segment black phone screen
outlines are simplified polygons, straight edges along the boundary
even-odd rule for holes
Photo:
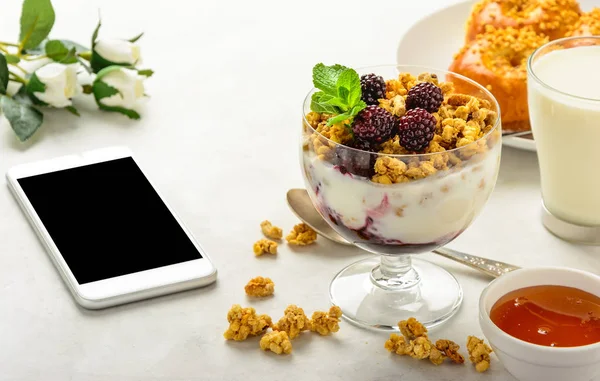
[[[131,156],[127,157],[18,179],[20,185],[79,284],[83,284],[202,258],[201,254],[164,203]]]

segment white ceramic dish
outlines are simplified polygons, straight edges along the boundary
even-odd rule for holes
[[[441,69],[448,69],[454,55],[463,46],[465,35],[465,25],[473,6],[478,1],[467,1],[451,5],[445,8],[438,10],[419,20],[401,37],[397,53],[397,62],[405,65],[408,61],[412,64],[433,67]],[[504,139],[504,145],[535,152],[535,142],[531,139],[520,137]],[[598,5],[597,0],[580,0],[581,9],[587,11]]]
[[[519,269],[501,276],[489,284],[481,295],[479,303],[479,318],[482,331],[494,351],[508,372],[521,381],[589,381],[595,376],[600,374],[600,343],[576,347],[549,347],[526,342],[509,335],[496,326],[489,317],[490,310],[496,301],[508,292],[525,287],[550,284],[574,287],[591,293],[595,295],[600,295],[600,276],[583,271],[565,268],[547,267]]]

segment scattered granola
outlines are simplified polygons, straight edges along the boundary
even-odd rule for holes
[[[227,319],[230,324],[223,337],[228,340],[242,341],[247,339],[250,336],[256,336],[264,333],[272,324],[271,316],[265,315],[256,315],[255,309],[251,307],[243,308],[238,304],[234,304],[228,312]]]
[[[282,229],[278,227],[272,225],[270,221],[266,220],[260,223],[262,232],[266,237],[272,239],[276,239],[278,240],[282,238]]]
[[[493,350],[482,340],[474,336],[469,336],[467,340],[467,349],[469,354],[469,358],[471,362],[475,364],[475,369],[479,372],[485,372],[489,368],[490,364],[490,357],[489,355]]]
[[[245,287],[245,291],[248,296],[259,297],[264,297],[268,296],[273,295],[274,291],[274,285],[273,281],[269,278],[265,278],[261,276],[259,276],[250,280]]]
[[[310,326],[310,322],[308,318],[305,314],[303,309],[297,306],[292,304],[287,307],[284,312],[284,316],[273,326],[273,330],[278,331],[286,332],[291,340],[297,337],[302,331],[309,330]]]
[[[464,363],[464,357],[457,351],[461,348],[456,343],[450,340],[441,339],[436,341],[436,348],[440,351],[447,357],[451,359],[455,363],[460,364]]]
[[[277,254],[277,249],[278,245],[276,242],[266,239],[261,239],[254,244],[253,247],[254,254],[257,256],[260,256],[264,254],[273,254],[273,255]]]
[[[336,306],[332,306],[328,312],[318,311],[314,312],[311,319],[309,323],[310,330],[324,336],[328,335],[331,333],[338,332],[340,327],[339,328],[340,317],[342,316],[342,312],[340,308]]]
[[[407,320],[399,321],[398,325],[401,332],[407,339],[412,340],[418,337],[427,337],[427,328],[422,325],[422,324],[413,317],[412,317]]]
[[[426,335],[417,337],[413,340],[410,340],[403,336],[395,334],[391,334],[389,340],[386,341],[384,346],[389,351],[401,355],[407,355],[413,358],[421,360],[428,358],[433,364],[439,365],[444,362],[445,357],[442,352],[437,349],[435,345],[432,344]]]
[[[269,350],[277,354],[288,354],[292,353],[292,344],[285,331],[275,331],[265,334],[260,340],[260,348],[264,351]]]
[[[401,355],[407,355],[416,359],[423,359],[428,358],[433,364],[438,365],[442,364],[447,357],[455,363],[460,364],[464,363],[464,358],[458,351],[460,347],[454,342],[450,340],[442,339],[438,340],[434,345],[428,337],[426,328],[418,321],[413,317],[398,323],[402,336],[395,334],[391,334],[389,339],[385,343],[385,348],[389,351]],[[489,355],[488,357],[488,367],[489,365]]]
[[[302,246],[311,244],[317,240],[317,234],[314,230],[304,223],[301,223],[294,226],[293,230],[286,236],[286,240],[287,240],[289,244],[298,245]]]

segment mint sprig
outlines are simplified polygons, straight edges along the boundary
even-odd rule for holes
[[[350,124],[355,116],[363,109],[367,106],[365,102],[361,100],[361,92],[360,77],[356,71],[338,64],[329,66],[319,63],[313,69],[313,83],[316,88],[320,90],[312,95],[311,102],[311,110],[318,113],[334,114],[326,123],[329,125],[346,121]]]

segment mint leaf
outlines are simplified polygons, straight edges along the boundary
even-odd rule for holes
[[[336,96],[337,92],[336,86],[338,79],[343,71],[349,69],[341,65],[337,64],[330,66],[326,66],[322,63],[318,63],[313,69],[313,83],[315,87],[319,89],[328,94]]]
[[[344,91],[345,98],[343,98],[350,107],[354,106],[360,100],[362,93],[361,89],[360,78],[358,74],[354,69],[348,69],[341,73],[336,83],[336,87],[338,88],[338,94],[341,95],[340,90],[345,88],[348,92],[346,95]]]
[[[20,62],[20,58],[14,55],[8,54],[5,57],[8,64],[17,64]]]
[[[72,47],[70,50],[61,40],[51,40],[46,43],[44,48],[47,56],[54,61],[59,62],[66,64],[77,63],[76,52],[76,48]]]
[[[2,96],[0,99],[0,107],[4,115],[9,122],[13,130],[16,134],[20,141],[24,142],[30,138],[39,128],[42,124],[43,120],[43,114],[38,110],[30,105],[22,104],[6,96]]]
[[[356,116],[357,114],[365,108],[367,107],[367,104],[363,101],[361,100],[349,111],[349,115],[352,117]]]
[[[50,0],[24,0],[23,3],[20,21],[20,35],[19,39],[23,49],[30,49],[39,45],[49,34],[55,22],[55,13]]]
[[[329,119],[328,118],[327,124],[328,126],[348,120],[352,119],[350,115],[346,113],[343,113],[336,116]]]
[[[3,54],[0,54],[0,94],[6,94],[7,89],[9,80],[9,72],[7,64],[7,60]]]
[[[311,100],[311,110],[318,113],[335,114],[339,113],[336,107],[327,103],[327,97],[332,97],[322,92],[317,92],[312,95]]]
[[[138,41],[144,34],[144,32],[143,32],[138,35],[130,39],[129,38],[129,42],[134,43]]]

